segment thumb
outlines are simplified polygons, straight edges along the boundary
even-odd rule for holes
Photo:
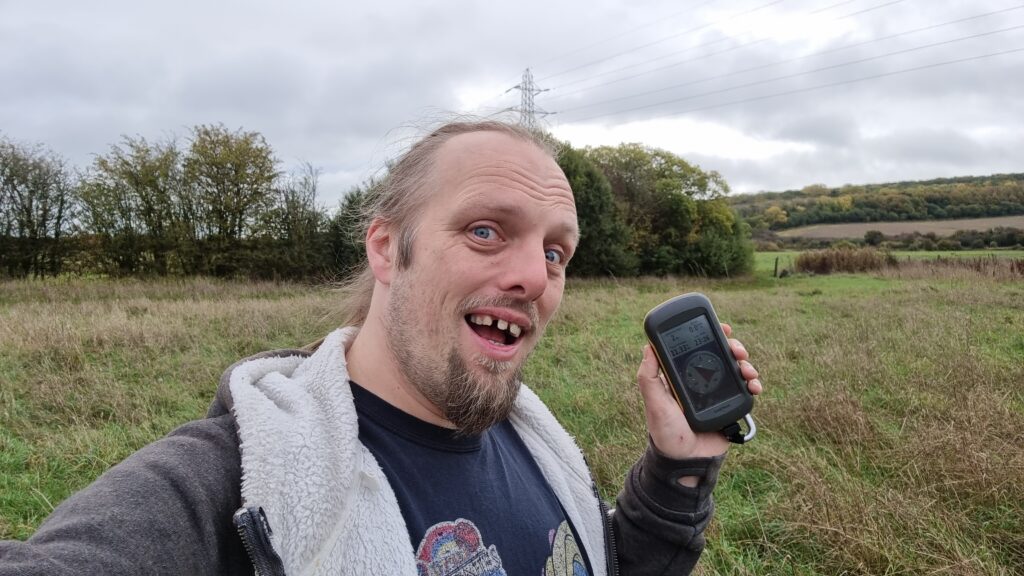
[[[650,428],[661,424],[668,419],[682,416],[674,396],[660,373],[660,367],[651,345],[647,344],[644,348],[642,361],[637,373],[637,381],[645,406],[645,410]]]
[[[644,401],[648,432],[655,447],[663,454],[671,458],[679,459],[697,456],[712,456],[724,453],[728,447],[728,443],[724,436],[718,433],[695,434],[689,426],[675,396],[659,372],[659,364],[652,348],[649,343],[644,349],[644,356],[637,373],[638,386]]]

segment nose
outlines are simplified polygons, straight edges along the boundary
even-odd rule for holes
[[[533,301],[539,298],[547,289],[549,280],[548,265],[545,255],[543,246],[532,243],[522,243],[514,249],[506,252],[497,265],[502,268],[500,287],[507,294],[529,301]]]

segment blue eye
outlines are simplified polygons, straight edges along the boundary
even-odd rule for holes
[[[545,257],[547,261],[552,263],[559,264],[562,262],[563,257],[561,253],[556,250],[552,249],[548,249],[545,253]]]
[[[495,239],[496,233],[494,229],[488,226],[477,226],[472,229],[472,234],[476,237],[480,239],[486,240]]]

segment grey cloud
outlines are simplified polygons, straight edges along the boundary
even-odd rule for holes
[[[121,1],[98,4],[71,2],[0,4],[0,130],[12,138],[43,142],[81,166],[127,133],[154,139],[173,133],[184,135],[194,124],[218,122],[264,133],[287,169],[305,160],[323,168],[323,195],[334,198],[375,171],[407,139],[406,125],[456,109],[459,87],[515,84],[523,68],[531,66],[544,87],[557,88],[536,100],[560,122],[675,98],[688,100],[601,117],[607,125],[679,114],[726,126],[756,138],[806,143],[813,151],[787,152],[759,161],[695,155],[702,167],[720,170],[736,188],[776,190],[820,182],[832,184],[1022,169],[1015,158],[1024,129],[1024,75],[1018,74],[1023,53],[769,98],[764,96],[1024,45],[1024,32],[1017,31],[838,69],[696,97],[702,93],[1023,22],[1024,10],[722,78],[709,78],[911,29],[1006,7],[996,1],[899,3],[844,20],[852,29],[844,35],[810,44],[798,34],[785,38],[760,25],[773,14],[805,14],[816,7],[779,4],[741,21],[750,30],[741,38],[724,41],[717,26],[698,27],[743,9],[733,3],[713,3],[697,10],[662,0],[639,5],[616,1],[549,3],[527,0],[515,6],[467,0],[377,3],[211,3],[194,0],[161,4]],[[630,64],[630,73],[689,59],[675,67],[563,98],[558,94],[627,74],[621,71],[589,82],[575,82]],[[567,113],[568,108],[705,79],[692,85]],[[596,65],[558,75],[562,71],[675,34],[674,38]],[[491,108],[517,104],[517,92],[490,100]],[[764,42],[706,57],[701,56],[763,36]],[[858,3],[823,13],[831,19],[858,10]],[[1005,129],[1001,136],[984,139],[976,136],[980,128]]]

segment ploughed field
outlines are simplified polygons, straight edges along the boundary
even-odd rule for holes
[[[814,239],[862,239],[867,231],[876,230],[888,236],[918,232],[922,234],[934,233],[938,236],[948,236],[958,231],[967,230],[986,230],[998,227],[1024,228],[1024,215],[1013,216],[967,219],[914,221],[820,224],[778,231],[778,235],[784,237],[798,237]]]
[[[1021,574],[1024,559],[1024,282],[958,274],[796,276],[775,280],[761,270],[751,278],[727,280],[663,279],[628,281],[570,281],[561,310],[526,368],[525,378],[580,441],[605,496],[613,499],[626,472],[647,441],[634,379],[644,341],[641,322],[647,310],[679,292],[706,292],[749,350],[767,388],[754,409],[760,436],[750,445],[733,447],[716,491],[717,512],[700,570],[701,574]],[[133,451],[185,421],[203,416],[222,369],[241,357],[269,348],[292,347],[314,341],[334,325],[330,313],[338,296],[326,289],[289,284],[232,283],[208,280],[126,281],[66,280],[0,284],[0,538],[26,538],[57,503]]]

